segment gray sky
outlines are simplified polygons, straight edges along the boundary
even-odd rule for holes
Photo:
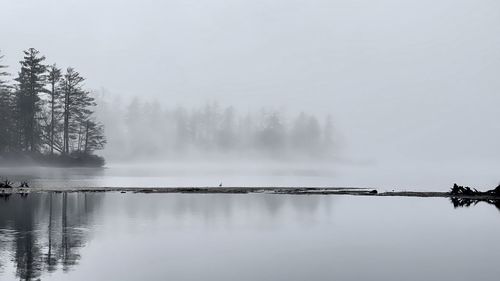
[[[34,46],[47,56],[48,62],[56,62],[61,66],[73,66],[88,78],[87,85],[95,89],[105,88],[114,95],[149,95],[171,104],[188,104],[213,99],[242,108],[266,105],[295,111],[302,110],[333,114],[348,155],[358,159],[408,158],[428,161],[463,160],[497,163],[500,156],[500,128],[497,109],[500,103],[500,2],[493,0],[275,0],[186,0],[182,1],[66,0],[2,0],[0,12],[0,46],[12,71],[16,71],[23,49]]]

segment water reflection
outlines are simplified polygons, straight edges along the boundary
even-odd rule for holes
[[[454,197],[450,198],[450,199],[452,203],[455,208],[476,206],[478,203],[482,202],[495,206],[500,212],[500,200],[484,199],[463,198],[452,198]]]
[[[0,277],[5,267],[3,263],[11,262],[15,268],[17,277],[21,280],[39,280],[44,272],[51,273],[61,270],[66,272],[76,265],[81,258],[80,250],[86,246],[91,232],[95,230],[95,220],[102,220],[115,214],[129,218],[143,218],[143,222],[162,216],[168,216],[171,221],[181,221],[191,216],[202,218],[206,223],[213,224],[228,222],[233,226],[238,223],[236,218],[242,210],[246,212],[252,210],[260,214],[256,218],[264,216],[270,221],[279,221],[285,213],[295,212],[298,218],[306,216],[313,217],[321,203],[325,203],[328,210],[331,201],[321,196],[311,196],[306,202],[298,196],[291,196],[285,200],[279,195],[266,195],[256,200],[248,195],[188,195],[178,194],[171,196],[152,194],[141,194],[69,193],[34,193],[27,196],[2,194],[0,201]],[[106,206],[102,205],[106,199]]]
[[[493,223],[498,215],[494,209],[477,207],[466,212],[459,212],[452,209],[446,198],[404,198],[349,196],[246,194],[153,194],[89,193],[33,193],[25,197],[15,195],[0,198],[0,280],[166,280],[302,280],[465,280],[472,278],[474,272],[487,272],[486,280],[495,280],[500,271],[489,271],[496,260],[492,253],[497,252],[496,241],[500,232],[500,225]],[[460,254],[464,250],[482,262],[473,264],[475,271],[468,271],[469,259]],[[455,246],[462,240],[481,235],[480,244]],[[414,264],[426,263],[434,265],[412,275]],[[475,204],[461,200],[455,206],[471,206]],[[483,251],[489,247],[494,247],[493,251]]]
[[[0,229],[3,233],[0,249],[2,253],[7,252],[15,265],[16,271],[16,276],[22,280],[37,280],[41,275],[43,271],[55,272],[60,266],[64,272],[75,266],[80,258],[80,249],[85,246],[88,236],[87,227],[91,218],[91,214],[97,210],[101,201],[100,197],[89,194],[70,194],[66,193],[54,194],[35,194],[28,196],[13,195],[9,197],[5,195],[0,203]]]

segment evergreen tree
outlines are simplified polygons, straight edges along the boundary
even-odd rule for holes
[[[95,120],[87,119],[85,123],[85,130],[84,139],[83,152],[86,154],[91,154],[93,151],[103,149],[105,144],[106,144],[106,140],[104,134],[104,126],[100,123],[96,122]]]
[[[15,135],[13,125],[13,118],[12,95],[11,88],[8,84],[7,78],[10,74],[4,70],[8,66],[1,64],[1,61],[4,56],[0,54],[0,148],[0,152],[5,152],[12,148],[13,140],[13,136]]]
[[[2,65],[1,63],[2,59],[3,61],[4,55],[1,54],[1,50],[0,52],[0,90],[8,88],[6,77],[10,75],[9,73],[4,70],[5,69],[8,67],[6,65]]]
[[[330,152],[331,152],[332,149],[334,145],[334,132],[332,116],[328,115],[325,119],[324,127],[323,132],[324,130],[323,143],[323,147],[325,151]]]
[[[233,149],[236,144],[235,125],[235,110],[231,107],[227,107],[224,111],[221,117],[220,127],[218,130],[216,138],[218,147],[219,149],[228,150]]]
[[[285,149],[285,142],[286,128],[279,113],[274,111],[264,114],[262,122],[261,127],[257,133],[256,131],[257,143],[257,147],[265,151],[267,150],[276,154],[278,154]]]
[[[72,68],[68,68],[62,79],[63,109],[63,154],[70,154],[70,141],[75,141],[79,136],[83,122],[86,122],[92,113],[91,106],[95,106],[94,98],[91,97],[89,92],[82,88],[85,79],[77,72]]]
[[[55,145],[55,136],[56,132],[58,115],[61,108],[60,98],[61,94],[60,83],[62,78],[61,69],[57,68],[55,63],[48,68],[48,72],[47,81],[50,87],[48,92],[49,96],[49,101],[48,101],[50,113],[49,138],[49,143],[50,153],[53,154]]]
[[[12,97],[12,93],[8,89],[4,88],[0,88],[0,152],[3,152],[11,150],[15,147],[15,138],[16,134],[14,124],[14,114]]]
[[[18,120],[22,146],[27,151],[38,151],[41,144],[41,135],[38,117],[41,115],[41,103],[40,94],[46,92],[44,87],[46,83],[46,66],[42,64],[46,57],[39,55],[39,51],[33,48],[24,51],[24,58],[21,62],[21,69],[18,78],[14,79],[19,83],[16,95],[16,111]]]
[[[72,152],[79,152],[85,155],[75,154],[75,157],[50,157],[46,163],[59,159],[69,164],[88,165],[104,165],[104,159],[98,156],[86,157],[94,151],[103,148],[106,142],[103,132],[103,125],[93,118],[92,107],[96,105],[94,99],[89,92],[83,89],[84,78],[70,67],[63,76],[61,70],[54,64],[48,67],[43,64],[45,59],[34,47],[23,52],[24,56],[20,62],[21,68],[15,81],[18,82],[13,86],[9,85],[7,67],[1,63],[3,58],[0,53],[0,156],[6,156],[9,152],[22,151],[35,152],[37,157],[44,153],[52,154],[59,152],[66,155]],[[13,153],[11,159],[20,159]]]

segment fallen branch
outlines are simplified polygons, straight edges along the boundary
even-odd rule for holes
[[[456,195],[477,196],[483,196],[487,195],[494,196],[500,196],[500,185],[499,185],[494,189],[484,192],[478,191],[477,189],[468,187],[469,186],[460,186],[455,183],[451,189],[450,191],[450,195]]]

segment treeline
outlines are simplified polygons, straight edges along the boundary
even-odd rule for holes
[[[327,159],[332,157],[334,148],[334,137],[333,122],[331,117],[319,119],[315,115],[302,112],[289,118],[282,112],[270,109],[264,109],[241,113],[231,106],[224,107],[214,102],[191,108],[181,106],[173,107],[163,107],[157,102],[145,102],[135,98],[129,103],[119,108],[116,101],[110,106],[103,106],[98,112],[104,116],[111,149],[107,151],[110,157],[126,159],[140,158],[147,159],[157,158],[175,159],[203,157],[211,156],[216,157],[262,157],[278,159],[304,158]]]
[[[103,125],[95,119],[93,109],[96,105],[95,101],[90,92],[84,88],[84,78],[73,68],[69,67],[64,71],[55,64],[47,65],[45,56],[41,55],[36,49],[31,48],[23,52],[24,56],[20,63],[20,70],[13,80],[8,79],[13,75],[6,71],[8,67],[2,64],[3,55],[0,54],[0,155],[5,162],[19,160],[22,155],[38,162],[84,165],[103,165],[103,158],[93,155],[94,151],[103,149],[106,141],[103,131]]]

